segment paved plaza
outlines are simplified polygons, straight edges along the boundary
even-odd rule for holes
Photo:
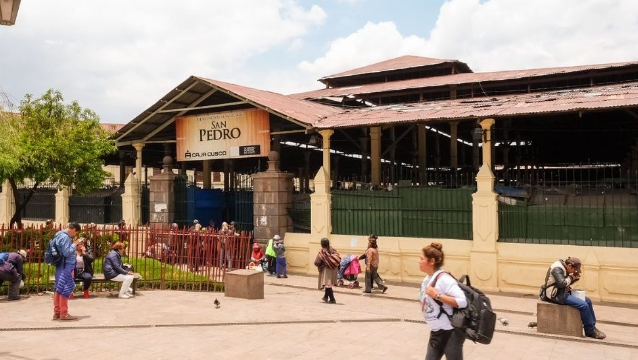
[[[105,291],[90,299],[75,299],[70,301],[70,313],[80,317],[79,321],[66,323],[52,320],[52,294],[34,295],[20,302],[8,303],[5,296],[0,301],[0,310],[4,325],[0,331],[0,359],[255,359],[424,359],[429,327],[422,322],[419,305],[415,299],[418,291],[416,287],[391,284],[387,294],[363,295],[360,289],[339,288],[336,292],[337,306],[321,302],[322,292],[316,290],[317,278],[293,275],[286,279],[266,277],[265,300],[249,300],[226,298],[220,293],[169,291],[140,291],[134,299],[122,300]],[[497,323],[497,332],[491,345],[481,345],[465,342],[465,359],[556,359],[568,357],[575,359],[638,359],[638,308],[597,305],[598,327],[609,336],[605,341],[541,335],[526,326],[535,319],[536,300],[532,297],[496,295],[490,294],[499,316],[508,320],[508,326]],[[216,298],[222,303],[218,310],[213,304]]]

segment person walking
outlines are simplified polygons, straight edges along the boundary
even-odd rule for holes
[[[54,312],[53,319],[67,321],[77,320],[78,318],[68,313],[68,300],[72,293],[75,287],[73,274],[76,264],[76,246],[79,240],[73,240],[81,229],[79,223],[71,222],[66,229],[57,232],[54,237],[49,241],[54,243],[52,244],[56,249],[63,259],[56,265],[55,280],[54,307]]]
[[[364,293],[371,293],[374,281],[383,294],[387,291],[388,287],[384,285],[381,279],[378,274],[379,256],[377,242],[378,237],[373,234],[368,237],[368,247],[364,256],[366,265],[365,282],[365,288]]]
[[[422,249],[419,265],[420,270],[427,274],[423,281],[419,295],[419,299],[423,316],[430,328],[430,336],[425,360],[439,360],[445,355],[448,360],[463,359],[463,346],[465,339],[464,333],[454,329],[447,314],[452,314],[454,308],[466,308],[467,300],[457,281],[442,269],[444,262],[444,255],[441,243],[432,243]]]
[[[10,301],[20,300],[19,289],[24,286],[24,280],[26,280],[26,276],[24,272],[24,264],[27,254],[25,250],[20,250],[13,253],[9,253],[4,263],[0,264],[0,286],[5,280],[9,282],[8,299]]]
[[[341,260],[341,259],[337,250],[330,246],[329,239],[323,237],[320,242],[321,246],[314,263],[323,275],[322,283],[324,284],[324,294],[323,301],[332,304],[336,304],[334,293],[332,287],[337,284],[337,274]]]

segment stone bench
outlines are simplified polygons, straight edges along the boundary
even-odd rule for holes
[[[540,333],[563,335],[579,337],[583,337],[583,326],[579,310],[575,308],[565,305],[561,305],[542,301],[537,303],[537,331]]]
[[[224,289],[226,297],[231,297],[249,299],[264,299],[264,272],[252,270],[239,269],[225,273],[224,280]]]

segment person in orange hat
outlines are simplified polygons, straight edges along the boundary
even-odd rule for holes
[[[551,265],[547,272],[544,284],[541,286],[540,297],[541,300],[570,306],[579,310],[586,336],[598,339],[602,339],[607,338],[605,334],[596,328],[596,319],[592,303],[589,297],[585,297],[585,301],[576,297],[571,294],[571,286],[577,282],[581,276],[581,260],[576,257],[569,257],[565,260],[558,260]]]

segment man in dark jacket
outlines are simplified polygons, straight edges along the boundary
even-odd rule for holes
[[[23,285],[26,278],[23,265],[27,255],[25,250],[21,250],[9,254],[7,259],[4,263],[0,265],[0,286],[5,280],[10,283],[9,287],[8,298],[9,301],[20,300],[19,290]]]
[[[129,269],[124,268],[122,263],[121,256],[124,252],[125,246],[123,243],[118,241],[112,247],[103,263],[103,271],[105,279],[118,282],[122,282],[122,286],[119,293],[119,298],[127,299],[133,297],[131,285],[136,275]]]
[[[603,339],[607,336],[596,328],[596,318],[591,300],[587,296],[584,301],[572,295],[571,292],[571,286],[579,280],[581,275],[581,262],[579,258],[574,257],[570,257],[565,260],[559,260],[553,263],[548,270],[546,275],[545,282],[541,288],[540,297],[541,300],[570,306],[579,310],[586,336],[598,339]]]

